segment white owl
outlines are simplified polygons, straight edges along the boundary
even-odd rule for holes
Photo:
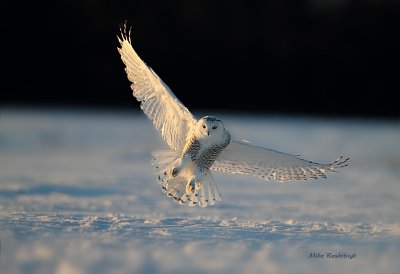
[[[141,104],[141,108],[148,117],[152,120],[155,127],[169,146],[170,150],[157,150],[153,152],[153,164],[162,190],[180,204],[187,204],[192,207],[197,204],[202,207],[213,205],[222,199],[210,170],[216,170],[230,173],[251,174],[265,180],[287,181],[294,180],[303,180],[320,177],[325,178],[328,171],[333,171],[337,168],[347,166],[348,158],[340,157],[331,164],[321,164],[301,159],[296,156],[253,145],[247,142],[232,140],[222,121],[215,117],[209,116],[196,120],[186,107],[182,104],[165,83],[159,78],[155,72],[144,63],[133,49],[130,38],[130,29],[128,33],[125,26],[118,38],[120,45],[119,52],[123,61],[128,78],[132,83],[133,94]]]

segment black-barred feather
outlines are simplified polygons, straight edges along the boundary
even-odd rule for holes
[[[225,138],[221,144],[213,145],[208,148],[203,148],[200,142],[193,136],[190,141],[185,147],[184,152],[183,150],[182,156],[189,154],[192,161],[196,163],[199,168],[201,172],[203,172],[210,169],[210,168],[214,163],[217,158],[220,154],[229,144],[231,139],[230,134],[226,131]]]

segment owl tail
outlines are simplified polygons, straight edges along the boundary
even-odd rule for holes
[[[197,203],[201,207],[205,207],[208,205],[213,205],[218,201],[222,201],[221,196],[211,172],[209,170],[207,173],[194,183],[194,189],[190,191],[186,190],[191,176],[191,171],[181,171],[177,176],[173,177],[171,171],[177,164],[179,160],[180,154],[174,150],[158,150],[153,152],[153,159],[152,163],[156,172],[158,181],[162,188],[163,192],[167,194],[167,196],[172,197],[178,204],[187,204],[194,207]]]

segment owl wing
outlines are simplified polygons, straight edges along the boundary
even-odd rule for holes
[[[347,162],[349,158],[345,159],[341,156],[331,164],[320,164],[305,160],[293,155],[253,145],[247,142],[241,141],[232,141],[219,156],[211,168],[212,169],[229,173],[247,174],[251,174],[265,180],[287,181],[296,180],[306,180],[310,178],[316,179],[319,177],[326,178],[326,172],[330,171],[332,172],[337,168],[347,166]]]
[[[157,74],[142,61],[133,48],[130,39],[130,29],[128,33],[125,26],[121,30],[121,34],[118,38],[121,47],[118,50],[121,56],[122,61],[126,66],[125,70],[129,79],[132,83],[131,87],[133,91],[133,95],[141,102],[141,108],[148,117],[152,120],[156,130],[160,132],[162,137],[173,150],[182,149],[185,143],[187,134],[196,122],[193,116],[189,111],[178,99],[164,82],[159,78]]]

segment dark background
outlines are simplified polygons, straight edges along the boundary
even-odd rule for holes
[[[132,37],[134,47],[143,60],[165,81],[181,101],[191,110],[200,109],[276,113],[399,118],[399,104],[395,97],[399,90],[400,1],[378,0],[353,1],[349,0],[267,1],[232,0],[228,1],[196,0],[170,0],[118,1],[92,0],[70,1],[4,1],[2,7],[1,37],[2,83],[0,99],[0,106],[19,105],[57,107],[137,108],[138,104],[132,96],[117,50],[119,27],[126,21],[133,26]]]

